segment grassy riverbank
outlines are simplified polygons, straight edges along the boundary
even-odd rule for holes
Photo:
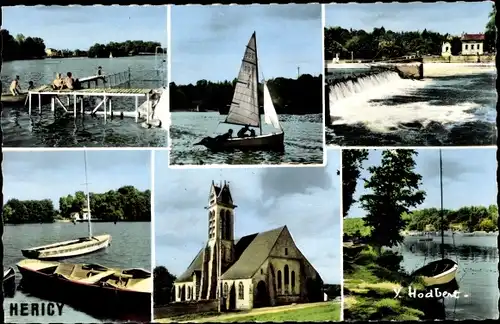
[[[417,299],[409,296],[408,291],[410,287],[414,290],[421,291],[425,290],[421,282],[414,280],[400,268],[401,256],[389,251],[383,252],[379,255],[374,248],[368,245],[344,245],[344,320],[366,321],[371,320],[394,320],[398,321],[421,320],[431,318],[436,318],[436,309],[438,311],[443,308],[438,301],[430,299]],[[429,309],[433,309],[433,315],[429,314]]]

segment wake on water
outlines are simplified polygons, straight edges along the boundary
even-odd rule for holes
[[[390,71],[378,72],[332,81],[329,87],[329,106],[331,121],[331,127],[336,136],[351,136],[355,137],[357,132],[370,133],[376,137],[398,133],[398,140],[392,140],[393,144],[401,144],[405,142],[416,145],[413,138],[401,139],[401,134],[426,129],[432,133],[436,133],[433,140],[417,144],[430,145],[442,144],[451,140],[438,139],[439,135],[448,133],[456,127],[473,123],[496,124],[496,111],[478,102],[464,96],[463,101],[452,97],[452,92],[463,91],[478,91],[469,89],[463,84],[457,84],[456,80],[448,80],[428,79],[418,80],[402,79],[396,72]],[[489,127],[488,134],[493,131]]]

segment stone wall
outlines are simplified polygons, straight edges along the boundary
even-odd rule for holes
[[[197,313],[202,313],[214,311],[218,310],[218,300],[202,300],[195,302],[180,302],[172,303],[164,306],[154,307],[154,319],[167,318],[183,315]]]

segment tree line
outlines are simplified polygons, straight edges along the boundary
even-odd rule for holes
[[[368,149],[360,150],[342,150],[342,159],[343,214],[346,218],[352,205],[358,201],[367,214],[362,218],[344,219],[344,233],[348,236],[363,237],[377,248],[394,246],[403,241],[402,230],[431,231],[437,231],[441,229],[441,219],[440,210],[436,208],[416,209],[425,199],[427,193],[420,189],[422,176],[415,172],[415,158],[418,154],[416,150],[403,149],[382,151],[382,158],[379,165],[367,167],[370,176],[366,179],[362,179],[365,188],[371,192],[361,195],[358,200],[354,199],[356,184],[360,179],[364,161],[368,160]],[[456,210],[443,210],[444,221],[443,225],[445,230],[450,229],[458,231],[498,231],[498,208],[494,204],[487,207],[481,206],[462,207]]]
[[[110,42],[106,44],[102,44],[96,43],[86,50],[76,49],[77,50],[61,49],[56,49],[54,56],[59,57],[78,57],[101,58],[109,57],[110,53],[115,57],[132,56],[142,54],[153,54],[156,52],[163,53],[167,50],[161,47],[161,43],[151,41],[130,40],[123,42]],[[2,44],[2,55],[3,61],[7,61],[29,59],[41,59],[47,57],[46,46],[43,39],[39,37],[27,37],[22,34],[17,34],[14,38],[7,29],[0,29],[0,40]]]
[[[313,76],[309,74],[303,74],[296,79],[284,78],[280,77],[272,79],[266,81],[276,110],[278,114],[317,114],[322,113],[322,90],[323,84],[321,75],[317,76]],[[170,83],[170,107],[171,111],[181,111],[190,110],[198,107],[200,111],[218,111],[221,113],[227,114],[228,107],[232,100],[237,78],[232,81],[213,82],[205,80],[198,80],[196,84],[180,85],[175,84],[174,82]],[[262,114],[263,112],[263,84],[259,84],[259,105]]]
[[[150,190],[141,191],[132,186],[124,186],[116,190],[111,190],[104,193],[90,193],[90,204],[92,217],[104,221],[151,221],[151,194]],[[12,224],[37,223],[52,223],[59,219],[71,219],[74,213],[82,213],[87,207],[87,200],[84,191],[78,191],[73,195],[68,195],[59,199],[59,209],[55,210],[53,202],[49,199],[37,200],[19,200],[14,198],[9,200],[3,207],[3,212],[4,222]]]
[[[450,42],[452,55],[458,55],[461,51],[461,45],[460,36],[456,35],[444,34],[427,30],[419,31],[394,32],[383,27],[375,28],[371,31],[348,29],[336,26],[337,27],[325,27],[324,32],[324,53],[326,61],[334,58],[338,52],[340,58],[349,60],[353,57],[356,59],[380,59],[405,56],[410,55],[441,55],[443,42],[447,41]],[[484,52],[495,52],[496,32],[495,22],[496,10],[494,3],[490,16],[485,28]]]

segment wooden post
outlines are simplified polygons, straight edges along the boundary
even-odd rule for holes
[[[113,97],[110,97],[109,102],[109,113],[111,117],[112,115],[112,102],[111,98]]]
[[[68,94],[66,97],[66,105],[69,106],[70,102],[70,97]]]
[[[147,101],[146,105],[147,109],[146,110],[147,115],[146,118],[147,123],[151,122],[150,121],[150,110],[151,106],[150,95],[149,92],[146,96],[146,103]]]
[[[41,106],[42,104],[41,99],[41,95],[39,92],[38,97],[38,101],[39,111],[41,111]]]
[[[107,117],[107,109],[106,102],[107,98],[104,94],[103,100],[104,114],[104,121],[106,121]]]
[[[80,108],[82,116],[83,116],[84,112],[84,99],[82,95],[80,103]]]
[[[55,110],[55,98],[53,95],[51,98],[51,111],[54,112]]]
[[[135,122],[138,122],[138,98],[139,97],[135,96]]]
[[[31,117],[32,106],[32,102],[31,93],[28,94],[29,98],[28,96],[28,102],[29,114]]]
[[[77,109],[77,97],[75,93],[73,96],[73,109],[74,107],[73,114],[76,119]]]

